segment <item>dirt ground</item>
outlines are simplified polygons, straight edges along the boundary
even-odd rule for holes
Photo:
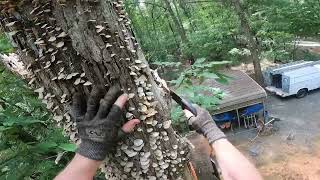
[[[296,99],[295,97],[281,98],[269,95],[267,102],[267,109],[270,115],[271,116],[280,118],[281,122],[275,122],[273,134],[267,136],[261,135],[254,139],[257,134],[256,130],[247,131],[239,130],[235,134],[231,133],[228,133],[228,139],[256,165],[263,176],[267,180],[320,180],[320,113],[319,109],[320,105],[320,90],[312,92],[306,97],[301,99]]]

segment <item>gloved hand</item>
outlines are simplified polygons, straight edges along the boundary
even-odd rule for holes
[[[126,94],[121,95],[121,91],[119,86],[112,86],[107,93],[103,87],[94,87],[87,102],[83,94],[77,92],[73,97],[72,114],[76,121],[76,124],[81,142],[80,146],[78,147],[77,152],[81,155],[94,160],[102,160],[106,157],[107,153],[113,150],[117,143],[119,137],[133,130],[136,124],[138,124],[140,121],[136,119],[129,121],[121,128],[124,121],[122,109],[128,99]]]
[[[188,119],[188,123],[199,133],[203,134],[208,140],[210,144],[214,143],[217,140],[224,138],[226,138],[225,134],[219,129],[214,121],[208,111],[195,104],[194,105],[195,109],[196,107],[197,112],[197,116],[194,116],[190,111],[186,110],[183,111]]]

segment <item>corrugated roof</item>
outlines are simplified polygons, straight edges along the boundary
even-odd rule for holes
[[[238,107],[244,107],[244,104],[254,101],[258,99],[265,99],[267,96],[266,91],[255,81],[249,76],[245,73],[241,71],[231,70],[224,70],[220,72],[222,73],[230,77],[231,77],[228,84],[222,84],[213,79],[208,79],[202,84],[208,86],[212,87],[219,88],[223,91],[225,95],[222,101],[220,101],[220,105],[218,105],[219,110],[226,108],[230,109],[231,106]]]

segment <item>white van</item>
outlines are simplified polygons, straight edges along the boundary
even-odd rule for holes
[[[276,94],[282,97],[284,97],[292,95],[296,95],[296,97],[301,98],[307,95],[308,91],[320,88],[320,61],[298,61],[300,62],[291,63],[282,65],[275,68],[269,68],[264,72],[265,82],[267,85],[266,90]]]

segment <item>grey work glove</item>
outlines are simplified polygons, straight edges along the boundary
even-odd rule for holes
[[[124,121],[122,110],[119,106],[114,104],[118,97],[122,94],[119,86],[112,86],[106,94],[105,88],[98,87],[94,87],[87,102],[82,94],[76,93],[73,97],[72,114],[76,121],[76,124],[81,142],[81,143],[77,150],[77,153],[91,159],[96,160],[102,160],[106,157],[107,153],[113,150],[116,145],[119,135],[124,135],[125,133],[121,130],[121,126]]]
[[[196,107],[197,112],[197,116],[192,115],[188,110],[184,110],[185,113],[188,119],[188,123],[199,133],[204,135],[208,140],[210,144],[214,143],[217,140],[224,138],[226,138],[225,134],[219,129],[214,121],[208,111],[195,104],[194,105],[195,109]]]

